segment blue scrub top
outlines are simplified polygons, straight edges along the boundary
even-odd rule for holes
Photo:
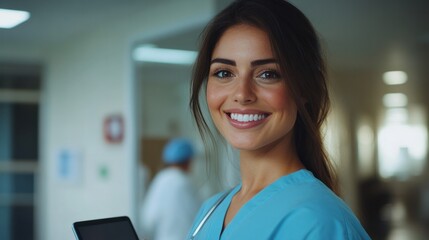
[[[196,236],[195,239],[202,240],[220,239],[224,240],[229,239],[252,239],[261,240],[268,239],[299,240],[306,239],[355,240],[370,239],[358,220],[348,206],[308,170],[301,170],[282,177],[263,189],[245,204],[241,208],[224,230],[223,224],[226,213],[233,196],[240,190],[241,184],[235,187],[219,205]],[[198,213],[188,237],[188,240],[202,219],[223,193],[219,193],[205,202]]]

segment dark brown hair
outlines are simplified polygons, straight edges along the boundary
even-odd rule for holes
[[[300,161],[320,180],[333,190],[336,191],[336,182],[332,165],[327,156],[323,143],[321,129],[329,111],[330,103],[326,81],[325,65],[319,40],[312,25],[302,12],[285,0],[237,0],[214,17],[204,30],[199,52],[194,69],[191,90],[190,106],[202,137],[207,134],[210,138],[214,138],[203,116],[199,101],[200,91],[206,83],[209,73],[211,57],[216,44],[224,32],[229,28],[238,24],[246,24],[254,26],[266,32],[270,40],[273,52],[278,61],[286,83],[290,90],[298,109],[298,116],[294,128],[294,142]]]

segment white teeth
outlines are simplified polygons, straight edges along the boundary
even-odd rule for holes
[[[263,114],[245,114],[231,113],[231,119],[241,122],[258,121],[263,119],[267,116]]]

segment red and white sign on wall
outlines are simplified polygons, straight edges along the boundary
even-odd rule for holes
[[[104,135],[105,140],[109,143],[120,143],[123,141],[124,135],[124,121],[122,115],[118,114],[114,114],[116,115],[111,115],[106,117],[104,121],[104,125],[103,129]]]

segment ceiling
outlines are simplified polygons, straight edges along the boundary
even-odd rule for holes
[[[328,61],[332,69],[348,71],[352,70],[382,73],[388,70],[399,70],[414,71],[422,65],[424,68],[429,59],[429,0],[413,0],[409,1],[399,0],[374,0],[344,1],[326,0],[322,1],[310,0],[290,0],[309,17],[321,37],[326,53]],[[154,43],[160,46],[187,49],[195,49],[196,44],[195,40],[202,28],[187,30],[174,36],[158,40]]]
[[[32,17],[26,22],[12,29],[0,29],[0,41],[3,46],[20,46],[42,48],[58,43],[74,36],[98,27],[103,26],[103,22],[120,17],[127,13],[138,11],[143,7],[149,7],[170,0],[88,0],[73,0],[71,1],[63,0],[23,1],[9,0],[0,0],[0,8],[12,9],[29,11]]]
[[[429,42],[429,0],[377,0],[341,1],[327,0],[323,1],[309,0],[293,0],[292,2],[300,8],[312,21],[325,43],[330,59],[337,65],[342,65],[355,68],[378,65],[382,62],[388,67],[401,64],[399,59],[393,59],[391,55],[399,55],[395,58],[407,59],[416,52],[422,53],[421,48],[427,53]],[[25,10],[29,11],[32,15],[29,21],[13,29],[0,29],[1,41],[2,45],[34,47],[45,47],[98,26],[105,21],[142,8],[149,8],[154,5],[173,0],[93,0],[89,1],[81,0],[68,1],[64,0],[60,1],[56,0],[31,1],[1,0],[0,8],[7,8]],[[189,42],[188,46],[183,47],[195,46],[195,42],[186,40],[189,33],[184,33],[184,42]],[[159,40],[164,42],[169,40]]]
[[[331,58],[339,65],[346,59],[350,66],[369,66],[380,65],[382,61],[386,68],[393,67],[398,67],[402,64],[398,58],[407,59],[416,52],[420,52],[419,49],[425,49],[427,54],[429,43],[429,1],[423,0],[413,0],[409,1],[397,0],[383,0],[375,1],[371,0],[347,1],[333,1],[320,1],[316,4],[312,1],[295,1],[309,17],[315,25],[322,37],[326,42],[329,51],[332,51]],[[392,59],[392,55],[397,55],[396,57]]]
[[[377,0],[342,1],[328,0],[321,1],[311,0],[292,0],[311,20],[320,34],[325,44],[330,61],[336,66],[356,68],[364,68],[378,66],[387,68],[398,67],[406,61],[418,61],[422,54],[428,54],[429,44],[429,0]],[[128,11],[137,11],[141,7],[149,8],[155,4],[174,0],[75,0],[71,1],[61,0],[27,1],[4,0],[0,2],[0,8],[7,8],[25,10],[29,11],[32,15],[29,21],[13,29],[0,29],[1,46],[45,47],[56,43],[100,25],[106,20],[120,16]],[[194,39],[189,39],[189,31],[173,39],[182,39],[181,43],[173,47],[192,48],[196,45]],[[164,44],[168,44],[169,39],[159,40]],[[198,35],[194,32],[191,36]]]
[[[353,80],[356,86],[363,85],[367,88],[371,88],[370,82],[381,82],[381,74],[388,70],[404,70],[408,72],[412,81],[426,84],[429,74],[427,64],[429,60],[429,1],[425,0],[346,0],[342,1],[334,0],[290,0],[310,18],[320,35],[325,48],[330,70],[337,72],[356,72]],[[13,29],[0,29],[0,50],[10,47],[19,48],[45,48],[71,37],[100,26],[107,20],[117,18],[128,12],[151,7],[155,4],[161,4],[170,0],[75,0],[71,1],[61,0],[28,1],[2,0],[0,4],[0,8],[8,8],[31,11],[32,16],[29,21]],[[195,28],[152,42],[157,45],[166,47],[186,49],[195,49],[197,37],[202,28]],[[220,4],[224,4],[227,0],[213,0]]]

